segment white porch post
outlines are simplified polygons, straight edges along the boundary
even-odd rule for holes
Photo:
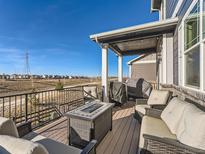
[[[129,68],[129,73],[128,71],[129,75],[129,78],[131,78],[132,72],[131,73],[132,69],[132,65],[130,63]]]
[[[118,81],[121,82],[122,82],[123,76],[123,67],[122,63],[123,59],[122,55],[118,55]]]
[[[108,44],[103,44],[102,47],[102,78],[101,76],[102,80],[103,94],[103,100],[106,101],[107,101],[108,95]]]

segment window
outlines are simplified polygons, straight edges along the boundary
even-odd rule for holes
[[[202,24],[203,28],[203,41],[202,45],[203,51],[202,50],[203,54],[203,59],[205,59],[205,4],[205,0],[203,0],[203,4],[202,2],[203,8],[202,16],[203,22],[203,26]],[[203,62],[203,71],[204,75],[203,73],[203,80],[204,82],[203,85],[204,83],[203,87],[205,91],[205,60]]]
[[[203,38],[205,38],[205,0],[203,0]]]
[[[189,14],[187,16],[184,21],[184,60],[185,72],[184,70],[185,76],[185,85],[188,86],[196,88],[200,88],[200,5],[199,1],[198,1],[191,10]]]
[[[197,43],[198,41],[199,43],[199,33],[200,25],[199,27],[200,21],[199,22],[200,18],[200,14],[199,16],[200,7],[199,2],[198,2],[191,11],[185,20],[185,24],[183,25],[185,25],[184,30],[185,28],[185,49],[187,49],[191,47]]]
[[[204,72],[203,77],[203,81],[205,81],[205,64],[205,60],[203,62],[203,67],[204,65],[203,70],[203,74]],[[203,51],[204,55],[203,53],[203,58],[204,60],[205,58],[205,42],[204,40],[203,47]],[[205,82],[204,83],[203,87],[204,89],[205,91]]]
[[[188,85],[194,87],[199,87],[200,85],[200,72],[199,74],[200,70],[200,49],[201,48],[197,47],[193,49],[186,54],[185,55],[185,62],[186,66],[185,64],[186,70],[185,68],[186,72],[186,85]]]

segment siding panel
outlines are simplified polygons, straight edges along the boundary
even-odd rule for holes
[[[172,15],[176,7],[178,0],[166,0],[166,18],[171,18]]]
[[[178,85],[179,80],[178,77],[179,79],[178,70],[178,30],[176,30],[174,35],[173,42],[174,42],[173,45],[174,45],[173,48],[173,71],[174,69],[173,74],[173,81],[175,85]]]
[[[178,17],[182,18],[186,12],[193,1],[194,0],[184,0],[181,6],[177,15]]]
[[[154,63],[148,63],[144,64],[134,64],[132,65],[132,69],[131,78],[135,79],[138,78],[143,78],[148,81],[156,81],[156,64]]]
[[[166,0],[166,18],[171,18],[174,11],[176,7],[179,0]],[[181,18],[183,17],[186,12],[186,11],[190,5],[193,0],[183,0],[183,2],[177,14],[178,17]]]

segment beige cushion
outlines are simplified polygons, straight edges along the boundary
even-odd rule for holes
[[[154,136],[160,137],[164,138],[163,137],[167,138],[176,139],[176,136],[170,132],[170,131],[165,123],[160,119],[147,116],[144,116],[142,122],[141,126],[140,135],[139,147],[142,148],[144,147],[144,141],[143,134],[153,135]]]
[[[170,93],[168,92],[170,91],[160,90],[152,90],[152,91],[149,98],[147,102],[148,105],[165,105],[167,102],[169,98]]]
[[[180,100],[176,97],[174,98],[173,98],[162,112],[161,117],[164,122],[165,122],[172,133],[175,134],[177,133],[178,126],[181,121],[183,112],[188,103],[185,102]]]
[[[7,135],[15,137],[19,137],[19,135],[15,124],[12,120],[8,119],[9,118],[0,117],[0,135]]]
[[[181,142],[192,147],[205,150],[205,112],[202,111],[192,104],[190,104],[185,108],[183,116],[182,121],[179,126],[180,130],[181,131],[177,131],[177,139]]]
[[[144,105],[136,105],[135,107],[135,111],[142,113],[144,116],[146,112],[146,110],[144,109],[149,108],[150,108],[150,105],[142,104]]]
[[[83,151],[79,149],[72,146],[69,146],[53,140],[51,139],[46,138],[40,135],[37,136],[31,140],[34,142],[36,142],[41,144],[46,148],[49,153],[50,154],[79,154]]]
[[[36,143],[26,140],[14,137],[5,135],[0,135],[0,153],[3,154],[48,154],[47,150],[41,145],[37,143]]]

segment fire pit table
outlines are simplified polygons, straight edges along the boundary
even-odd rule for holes
[[[66,113],[67,118],[68,116],[68,120],[69,126],[68,124],[68,129],[69,135],[68,133],[69,145],[71,145],[80,148],[84,147],[93,139],[97,140],[99,144],[100,142],[108,132],[110,130],[112,130],[112,109],[114,105],[115,104],[101,102],[96,100],[91,102],[87,103],[84,105]]]

